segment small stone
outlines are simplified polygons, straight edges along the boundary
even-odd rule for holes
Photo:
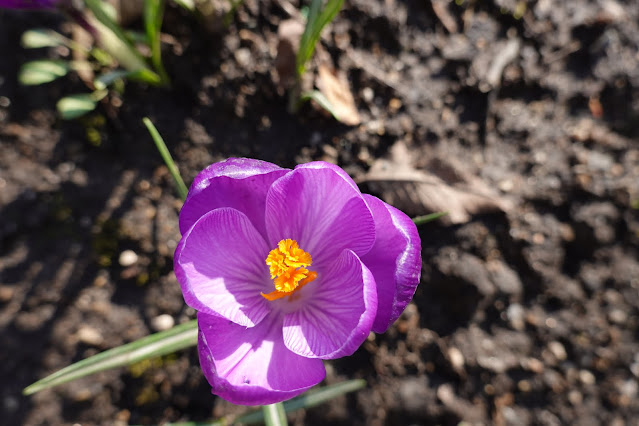
[[[590,371],[586,370],[580,370],[579,373],[579,380],[585,385],[591,385],[595,383],[595,376]]]
[[[530,391],[531,389],[531,383],[526,380],[520,380],[517,385],[517,386],[520,391],[525,393]]]
[[[543,372],[544,370],[544,364],[539,360],[535,358],[528,358],[522,361],[522,368],[533,372],[539,374]]]
[[[2,285],[1,287],[0,285],[0,302],[6,303],[7,302],[13,297],[14,291],[13,287],[6,286]]]
[[[514,189],[514,184],[512,180],[508,179],[505,179],[498,182],[498,187],[501,191],[506,192],[510,192]]]
[[[455,347],[451,347],[448,351],[449,360],[452,366],[455,371],[459,371],[463,370],[465,361],[462,353],[459,349]]]
[[[583,400],[583,396],[580,392],[576,390],[573,390],[568,393],[568,399],[572,405],[576,406],[581,405],[581,404]]]
[[[525,313],[523,308],[520,304],[514,303],[507,308],[506,314],[510,324],[513,329],[520,331],[524,330],[525,326]]]
[[[507,364],[501,359],[497,357],[493,356],[477,356],[477,362],[481,367],[496,373],[501,373],[505,372],[508,368]]]
[[[439,386],[436,393],[439,400],[443,402],[445,404],[450,404],[455,398],[454,390],[450,384],[444,384]]]
[[[170,329],[174,326],[175,322],[174,318],[170,315],[166,314],[163,314],[156,317],[151,320],[151,325],[155,331],[164,331]]]
[[[627,319],[627,315],[623,310],[617,309],[613,309],[609,314],[608,316],[610,321],[616,324],[620,325],[625,323]]]
[[[373,90],[369,87],[365,87],[362,91],[361,93],[363,98],[366,102],[371,102],[374,98],[375,95]]]
[[[548,344],[548,348],[553,355],[558,361],[562,361],[566,359],[567,358],[567,354],[565,348],[560,342],[556,341],[553,341]]]
[[[99,330],[89,326],[81,326],[76,335],[79,341],[88,345],[95,346],[100,345],[103,341],[102,335]]]
[[[250,64],[252,55],[250,50],[247,48],[240,48],[236,50],[234,55],[236,60],[239,65],[243,67],[247,67]]]
[[[618,386],[621,394],[629,398],[633,399],[637,396],[639,389],[638,383],[635,380],[631,379],[625,381]]]
[[[119,259],[119,263],[122,267],[126,267],[131,266],[137,262],[138,260],[138,256],[134,251],[130,250],[125,250],[120,254]]]

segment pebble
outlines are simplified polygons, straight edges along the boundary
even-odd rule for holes
[[[455,396],[454,391],[451,385],[449,384],[443,384],[438,387],[436,395],[445,405],[452,403],[453,400],[454,402]]]
[[[639,391],[639,385],[635,380],[631,379],[625,381],[618,386],[621,394],[629,398],[635,399]]]
[[[477,362],[481,367],[496,373],[503,373],[508,369],[508,365],[501,359],[497,357],[493,356],[477,356]]]
[[[613,309],[609,314],[608,316],[610,321],[614,323],[619,325],[624,324],[627,320],[627,315],[623,310],[619,309]]]
[[[122,267],[126,267],[131,266],[137,262],[138,260],[138,255],[132,250],[125,250],[120,254],[119,259],[119,263]]]
[[[529,382],[526,380],[520,380],[517,385],[517,386],[520,391],[525,393],[530,391],[532,388],[530,382]]]
[[[252,55],[250,50],[247,48],[240,48],[236,50],[234,55],[236,60],[239,65],[243,67],[247,67],[250,64]]]
[[[583,396],[580,392],[576,390],[573,390],[568,393],[568,400],[575,406],[581,405],[581,404],[583,400]]]
[[[513,329],[520,331],[524,330],[525,326],[525,311],[521,304],[513,303],[507,309],[506,313],[509,323]]]
[[[595,376],[589,371],[584,369],[579,371],[579,380],[585,385],[591,385],[595,383]]]
[[[539,360],[535,358],[528,358],[524,360],[523,360],[521,364],[524,369],[531,371],[538,374],[542,373],[544,370],[544,364]]]
[[[14,289],[12,287],[6,286],[2,285],[4,286],[0,286],[0,302],[6,303],[7,302],[12,298],[14,293]]]
[[[371,102],[374,98],[375,95],[373,90],[369,87],[364,87],[366,88],[362,89],[362,95],[363,99],[367,102]]]
[[[174,318],[170,315],[166,314],[163,314],[156,317],[151,320],[151,325],[155,331],[164,331],[170,329],[174,326],[175,322]]]
[[[567,358],[567,354],[565,348],[560,342],[556,341],[553,341],[548,344],[548,348],[553,355],[557,360],[562,361],[566,359]]]
[[[456,371],[460,371],[463,369],[465,361],[464,357],[461,351],[455,347],[451,347],[448,351],[448,355],[452,366]]]
[[[81,326],[76,335],[79,341],[88,345],[94,346],[99,345],[103,342],[103,337],[99,330],[89,326]]]

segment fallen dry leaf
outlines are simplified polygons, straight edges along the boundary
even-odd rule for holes
[[[376,160],[369,171],[358,183],[365,183],[371,191],[380,195],[382,199],[412,217],[437,212],[445,211],[449,213],[440,219],[445,224],[458,224],[468,222],[473,214],[501,211],[505,212],[510,209],[510,202],[502,198],[478,178],[469,174],[451,160],[440,158],[434,158],[429,162],[428,170],[416,169],[413,165],[406,145],[402,142],[397,142],[391,147],[390,158]]]
[[[361,119],[356,107],[354,99],[350,89],[348,81],[342,73],[336,74],[326,65],[320,64],[318,68],[318,75],[316,80],[316,84],[319,90],[329,101],[338,120],[347,125],[355,126],[361,123]]]

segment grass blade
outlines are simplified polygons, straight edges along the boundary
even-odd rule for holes
[[[286,426],[287,422],[286,413],[281,402],[274,404],[268,405],[261,407],[264,414],[264,420],[266,426]]]
[[[96,34],[97,40],[100,46],[114,58],[116,59],[120,66],[130,71],[149,70],[145,75],[149,77],[147,83],[157,85],[162,84],[162,78],[158,75],[149,69],[145,59],[137,50],[121,27],[117,24],[110,13],[109,4],[100,0],[85,0],[85,4],[97,19],[91,23]]]
[[[448,214],[448,212],[438,212],[430,214],[427,215],[419,216],[412,218],[413,222],[418,226],[438,219]]]
[[[298,76],[304,75],[306,64],[310,59],[315,51],[315,47],[320,38],[321,32],[325,26],[333,20],[341,8],[344,0],[328,0],[326,6],[322,9],[323,0],[312,0],[308,15],[307,23],[303,34],[300,41],[300,45],[296,59],[297,70]]]
[[[151,53],[151,62],[155,70],[160,76],[165,85],[168,81],[168,77],[162,63],[161,54],[161,49],[160,34],[162,23],[164,8],[164,0],[144,0],[144,21],[146,33]]]
[[[23,390],[23,394],[27,395],[92,374],[110,369],[128,365],[147,359],[164,355],[193,346],[197,345],[197,321],[193,320],[177,326],[169,330],[153,334],[130,343],[101,353],[73,364],[49,376],[34,383]]]
[[[318,105],[330,113],[336,120],[340,121],[340,118],[333,106],[326,96],[318,90],[313,90],[313,91],[301,93],[300,99],[301,103],[309,100],[313,100],[318,103]]]
[[[170,172],[175,182],[179,194],[182,199],[185,200],[188,193],[188,189],[185,184],[175,163],[173,160],[169,151],[161,136],[151,121],[147,117],[143,118],[143,122],[147,128],[155,144]]]

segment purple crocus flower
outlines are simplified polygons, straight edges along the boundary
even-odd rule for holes
[[[314,162],[297,166],[294,170],[283,169],[273,164],[253,159],[231,159],[212,165],[197,175],[178,218],[182,237],[175,253],[174,266],[186,303],[198,311],[199,337],[198,345],[201,367],[215,394],[235,404],[262,405],[283,401],[299,394],[320,382],[326,376],[322,359],[333,359],[353,354],[372,331],[383,332],[396,320],[414,295],[421,271],[421,244],[415,224],[403,213],[375,197],[361,193],[352,179],[340,167],[324,162]]]
[[[61,0],[0,0],[0,8],[26,9],[35,9],[54,8]]]

